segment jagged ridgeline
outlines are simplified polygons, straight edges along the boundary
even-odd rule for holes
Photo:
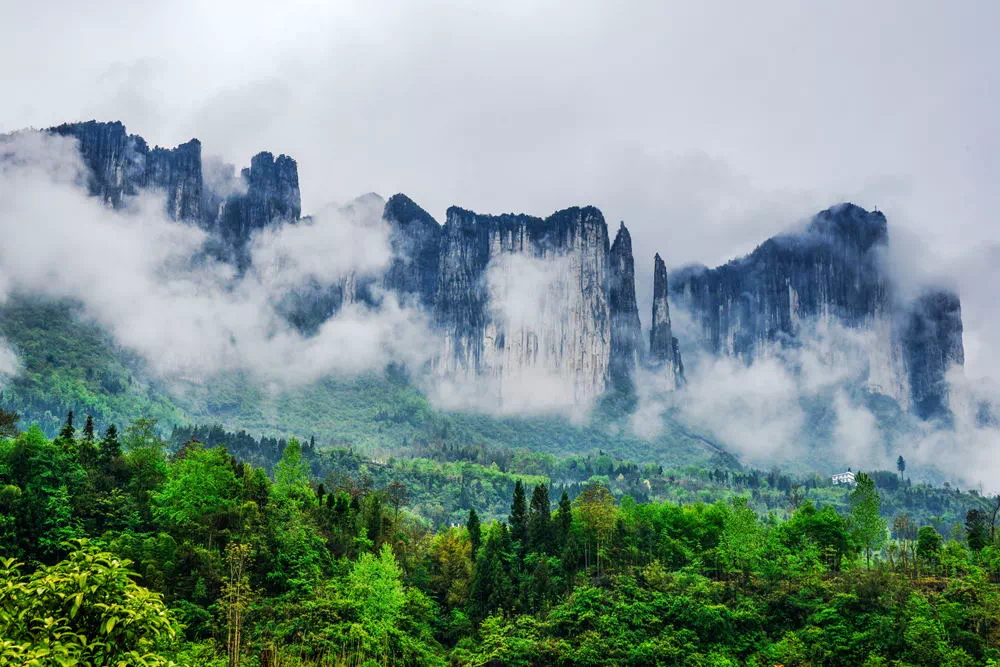
[[[361,302],[375,308],[385,293],[429,313],[438,345],[432,372],[447,380],[490,383],[501,405],[529,385],[558,388],[575,404],[585,404],[613,389],[630,389],[642,364],[666,379],[668,388],[683,383],[682,347],[695,343],[713,355],[731,356],[750,363],[784,345],[792,345],[817,322],[829,321],[867,336],[867,390],[891,397],[923,419],[947,414],[949,367],[963,364],[961,309],[956,294],[932,290],[907,301],[890,279],[882,259],[889,240],[885,216],[846,204],[819,213],[803,232],[770,238],[747,256],[717,268],[687,267],[669,276],[658,254],[653,267],[653,301],[647,346],[636,302],[635,265],[630,234],[623,223],[610,243],[607,222],[596,207],[568,208],[545,218],[522,215],[485,215],[452,206],[442,224],[403,194],[385,201],[382,217],[388,226],[394,258],[380,275],[352,276],[335,286],[313,285],[287,304],[287,318],[307,332],[346,303]],[[90,172],[89,191],[115,208],[145,187],[165,190],[170,217],[195,222],[211,233],[218,255],[244,266],[249,260],[246,244],[254,232],[270,225],[294,224],[302,220],[296,161],[262,151],[237,175],[233,167],[204,162],[197,139],[172,149],[152,148],[120,124],[91,122],[62,125],[51,131],[76,138]],[[671,307],[689,312],[695,324],[694,340],[679,340],[671,326]]]
[[[218,248],[232,250],[236,258],[244,259],[242,251],[253,232],[270,225],[297,221],[301,215],[301,202],[296,161],[287,156],[261,152],[253,157],[249,168],[244,168],[237,177],[234,167],[214,161],[203,163],[201,141],[193,139],[172,149],[157,147],[151,149],[141,136],[128,134],[122,122],[88,122],[57,125],[50,132],[76,139],[84,162],[89,169],[87,186],[90,193],[115,209],[124,206],[128,198],[146,187],[165,190],[168,215],[173,219],[195,222],[219,238]]]
[[[357,276],[338,286],[315,286],[297,294],[288,307],[288,318],[309,330],[345,302],[378,303],[371,288],[376,283],[408,304],[422,306],[432,313],[441,338],[441,353],[434,364],[437,373],[459,379],[494,379],[501,402],[507,389],[541,377],[558,383],[576,402],[585,403],[603,394],[612,382],[622,386],[630,383],[643,351],[630,236],[623,224],[613,246],[609,246],[608,229],[601,212],[592,207],[566,209],[544,219],[523,215],[488,216],[452,207],[443,226],[405,195],[395,195],[385,205],[383,217],[390,225],[394,259],[382,276]],[[194,139],[173,149],[150,148],[142,137],[128,134],[122,123],[87,122],[57,126],[52,132],[78,139],[83,160],[90,169],[88,191],[116,208],[145,187],[165,190],[168,214],[174,219],[194,221],[212,234],[222,254],[245,264],[249,259],[244,250],[251,235],[262,227],[296,222],[302,217],[297,169],[293,159],[262,152],[237,176],[233,168],[203,165],[200,142]],[[522,291],[537,291],[537,309],[506,308],[504,301],[523,297]],[[524,284],[524,277],[538,277],[540,285]]]

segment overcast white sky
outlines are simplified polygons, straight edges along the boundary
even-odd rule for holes
[[[0,131],[86,119],[119,120],[154,144],[173,145],[197,135],[206,150],[242,166],[260,149],[291,154],[299,163],[305,211],[367,192],[405,192],[440,219],[451,203],[486,212],[521,211],[543,215],[572,204],[597,204],[613,225],[622,218],[634,233],[640,296],[648,298],[653,253],[659,251],[672,266],[694,261],[717,264],[820,208],[847,199],[886,211],[891,229],[922,239],[925,252],[908,249],[908,267],[946,274],[960,286],[965,306],[969,375],[1000,375],[1000,317],[993,292],[1000,283],[1000,187],[1000,43],[998,2],[641,2],[255,2],[134,1],[29,3],[0,0],[0,58],[4,64]]]

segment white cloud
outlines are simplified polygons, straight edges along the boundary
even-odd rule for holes
[[[381,368],[390,361],[416,362],[425,357],[426,322],[422,314],[400,308],[389,296],[378,312],[350,304],[309,338],[290,327],[274,310],[275,297],[306,276],[329,282],[353,273],[376,271],[389,260],[386,227],[366,213],[355,216],[326,211],[310,223],[270,231],[253,241],[254,257],[260,259],[260,268],[238,277],[228,264],[191,261],[206,237],[201,229],[165,219],[162,200],[148,193],[134,199],[124,212],[111,211],[81,188],[83,170],[73,140],[28,132],[0,139],[0,153],[17,157],[0,161],[0,229],[5,240],[0,246],[0,284],[3,294],[19,291],[76,299],[124,345],[140,353],[159,372],[172,377],[197,376],[235,369],[249,369],[267,381],[294,383],[317,379],[328,373],[354,373]]]

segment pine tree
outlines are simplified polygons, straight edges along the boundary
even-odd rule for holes
[[[896,464],[897,469],[899,473],[902,480],[906,467],[906,463],[902,455],[899,455]]]
[[[95,439],[95,430],[92,415],[88,414],[83,431],[83,440],[88,443],[93,443]]]
[[[122,452],[121,445],[118,439],[117,429],[114,423],[107,427],[104,437],[100,443],[99,454],[99,459],[102,464],[107,464],[121,456]]]
[[[556,533],[558,544],[557,544],[560,554],[565,548],[568,543],[572,522],[572,506],[567,493],[564,488],[558,505]]]
[[[94,471],[98,468],[98,451],[94,441],[94,429],[92,417],[88,414],[83,433],[83,437],[77,444],[77,460],[83,466],[85,470]]]
[[[468,516],[467,527],[469,533],[471,548],[471,557],[474,562],[479,549],[481,542],[481,526],[480,521],[475,509],[471,509]]]
[[[59,439],[66,443],[72,442],[75,437],[75,428],[73,424],[73,412],[71,409],[67,414],[66,420],[58,435]]]
[[[967,542],[970,549],[974,551],[980,551],[988,544],[989,538],[986,513],[976,509],[972,509],[967,512],[965,523],[967,538]]]
[[[551,509],[548,490],[544,484],[535,485],[531,501],[528,522],[528,551],[535,551],[548,554],[551,548]]]
[[[497,610],[508,610],[512,608],[516,597],[517,588],[514,582],[512,562],[515,558],[512,552],[513,546],[506,524],[494,522],[488,530],[476,561],[470,588],[470,611],[473,618],[481,620]]]
[[[510,536],[512,540],[519,543],[522,550],[527,546],[527,506],[524,488],[520,480],[517,480],[515,485],[510,516],[509,514]]]

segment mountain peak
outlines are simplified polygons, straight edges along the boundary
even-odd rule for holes
[[[886,215],[879,211],[869,211],[852,203],[846,202],[831,207],[816,214],[812,219],[806,229],[808,234],[834,238],[838,240],[856,244],[862,252],[878,244],[884,245],[888,239]]]
[[[440,226],[436,219],[406,195],[398,193],[391,196],[385,205],[382,218],[404,225],[415,221],[425,225],[430,225],[436,227]]]
[[[614,253],[618,248],[621,251],[627,251],[630,255],[632,251],[631,235],[622,220],[611,247]]]

